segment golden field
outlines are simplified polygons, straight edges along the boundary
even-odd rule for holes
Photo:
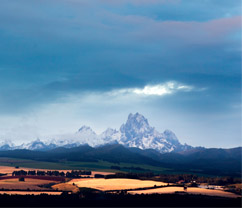
[[[184,188],[182,187],[163,187],[165,188],[160,188],[147,190],[131,191],[130,191],[127,193],[134,194],[152,194],[156,193],[161,194],[171,194],[177,192],[187,192],[185,193],[192,194],[197,194],[213,196],[228,197],[236,198],[242,196],[237,195],[233,193],[223,191],[219,190],[214,190],[199,188],[188,187],[186,191],[184,191]]]
[[[21,181],[20,182],[18,178],[14,178],[10,179],[4,179],[0,180],[0,189],[10,190],[8,191],[0,191],[0,194],[18,194],[22,195],[31,194],[38,195],[42,193],[53,195],[58,195],[62,193],[62,191],[70,191],[73,193],[79,192],[79,188],[77,186],[73,186],[71,182],[71,184],[64,183],[60,183],[56,181],[39,179],[25,178],[25,181]],[[44,169],[28,168],[24,168],[20,167],[18,168],[7,166],[0,166],[0,173],[8,174],[6,175],[8,176],[12,176],[12,172],[22,170],[26,171],[33,170],[47,171],[49,170],[54,171],[51,169]],[[109,172],[92,171],[92,175],[89,176],[93,178],[95,174],[98,174],[107,175],[111,173]],[[51,187],[52,188],[47,188],[39,187],[39,186],[47,184],[51,184],[50,183],[56,184]],[[60,171],[67,172],[71,172],[71,170],[57,170]],[[51,192],[51,190],[60,190],[57,192]],[[85,180],[90,178],[81,178],[83,179],[78,179],[79,180]],[[19,191],[13,191],[15,190],[21,190]],[[74,181],[77,179],[72,180]],[[31,191],[34,190],[36,191]]]
[[[31,168],[27,168],[21,167],[17,168],[8,166],[0,166],[0,173],[7,174],[9,176],[11,176],[13,171],[17,171],[22,170],[27,171],[32,170],[47,171],[55,171],[55,169],[45,169]],[[92,175],[91,173],[90,177],[94,177],[95,174],[99,174],[106,175],[113,174],[109,172],[108,172],[92,171]],[[71,170],[57,170],[60,172],[64,172],[64,173],[73,171]]]
[[[25,178],[25,181],[19,181],[19,179],[17,178],[12,179],[0,180],[0,189],[11,189],[28,190],[44,190],[47,188],[42,188],[37,185],[42,185],[52,183],[57,183],[56,181],[46,180],[35,179]]]
[[[71,191],[73,193],[77,193],[79,190],[80,189],[76,186],[72,184],[64,183],[59,183],[61,184],[56,184],[52,186],[52,189],[60,191]]]
[[[113,190],[138,189],[139,188],[150,188],[156,186],[167,186],[167,183],[149,180],[127,179],[121,178],[117,179],[91,178],[81,178],[73,179],[68,182],[64,183],[60,183],[55,181],[49,180],[34,179],[30,178],[25,178],[24,182],[20,181],[17,177],[12,179],[6,179],[0,180],[0,189],[5,189],[10,191],[0,191],[0,194],[23,194],[21,195],[32,194],[37,195],[43,193],[53,195],[59,195],[64,191],[68,191],[76,194],[79,190],[79,188],[90,188],[97,189],[102,191]],[[153,189],[132,191],[128,191],[128,193],[133,194],[151,194],[156,193],[163,194],[179,192],[185,192],[189,194],[199,194],[213,196],[230,197],[235,198],[237,197],[242,197],[233,193],[222,191],[224,190],[214,190],[202,188],[196,188],[188,187],[187,191],[184,191],[183,187],[165,187],[161,188],[157,188]],[[0,166],[0,173],[6,173],[10,176],[14,170],[19,170],[38,170],[31,168],[19,168],[4,166]],[[102,172],[92,171],[92,177],[96,174],[100,174],[104,175],[111,174],[108,172]],[[237,188],[241,188],[241,184],[230,184]],[[51,184],[47,188],[41,187],[38,186],[47,184]],[[50,169],[48,169],[37,169],[46,171]],[[72,170],[63,170],[65,172]],[[56,192],[51,191],[56,189]],[[21,190],[19,191],[13,191],[15,190]]]
[[[7,166],[0,166],[0,173],[4,174],[8,174],[6,175],[11,176],[13,171],[17,171],[22,170],[27,171],[31,170],[35,170],[37,169],[29,168],[18,168]],[[38,170],[40,170],[39,168]]]
[[[61,192],[56,192],[40,191],[0,191],[0,194],[16,195],[38,195],[42,194],[55,195],[60,195],[63,193]]]
[[[145,188],[157,186],[165,186],[168,184],[166,183],[160,182],[147,180],[127,179],[87,179],[85,180],[75,179],[68,182],[66,183],[71,184],[75,183],[78,187],[83,187],[96,189],[104,191],[111,190],[121,190],[128,189]]]

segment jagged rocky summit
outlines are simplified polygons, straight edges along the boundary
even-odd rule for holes
[[[130,113],[128,117],[127,122],[121,126],[119,130],[109,128],[101,134],[97,135],[91,128],[86,126],[82,126],[76,133],[72,134],[59,135],[55,138],[42,141],[38,139],[32,142],[18,146],[14,146],[10,141],[0,143],[0,150],[22,149],[37,150],[46,150],[53,149],[57,147],[65,147],[67,148],[76,147],[80,145],[87,144],[93,147],[108,144],[114,143],[118,143],[123,145],[127,147],[135,147],[141,149],[153,149],[163,153],[175,151],[176,152],[192,149],[191,145],[181,144],[174,133],[170,130],[166,130],[162,133],[158,132],[155,128],[150,126],[147,119],[142,115],[138,113],[134,114]]]

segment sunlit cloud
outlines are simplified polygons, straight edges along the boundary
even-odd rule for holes
[[[175,82],[170,81],[162,84],[151,85],[147,85],[142,88],[128,88],[117,90],[115,90],[111,92],[112,95],[125,94],[134,94],[144,96],[162,96],[175,93],[179,91],[188,92],[193,90],[194,88],[193,86],[182,84]]]
[[[241,143],[241,98],[241,13],[239,1],[217,0],[198,1],[170,0],[56,0],[49,1],[13,0],[11,1],[1,1],[0,16],[0,140],[11,139],[20,141],[31,140],[58,133],[73,133],[83,125],[88,125],[101,134],[107,127],[118,128],[126,120],[129,113],[136,112],[144,114],[149,120],[158,123],[151,125],[174,130],[180,138],[192,145],[218,145],[232,145],[232,138],[236,145]]]

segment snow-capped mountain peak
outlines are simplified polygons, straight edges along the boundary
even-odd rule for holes
[[[51,140],[47,140],[44,142],[38,139],[32,142],[18,146],[14,146],[13,144],[4,143],[0,144],[0,150],[11,149],[20,149],[41,150],[52,149],[58,147],[75,147],[80,145],[87,144],[93,147],[110,143],[118,143],[128,147],[136,147],[142,149],[154,149],[164,153],[164,152],[179,151],[186,149],[193,148],[188,145],[182,145],[179,141],[174,133],[170,130],[166,130],[162,133],[158,132],[155,128],[150,126],[148,120],[142,115],[138,113],[134,114],[130,113],[126,122],[126,123],[121,126],[119,131],[115,129],[109,128],[99,135],[96,134],[90,127],[86,126],[82,126],[76,133],[72,133],[59,135],[54,136]]]
[[[127,122],[120,127],[120,131],[124,134],[127,134],[128,137],[136,137],[137,135],[141,135],[145,134],[150,133],[155,129],[151,127],[150,127],[147,119],[142,115],[138,113],[134,114],[129,114]]]
[[[169,152],[182,149],[183,147],[178,140],[176,136],[173,132],[169,130],[165,130],[164,133],[159,133],[155,128],[150,126],[147,119],[142,115],[138,113],[134,114],[130,114],[126,123],[122,125],[120,129],[121,135],[119,142],[120,143],[126,146],[131,147],[137,147],[141,149],[155,149],[161,152]]]
[[[105,142],[103,143],[111,143],[116,142],[120,140],[120,132],[115,129],[109,128],[103,132],[99,137],[101,137],[99,138]]]
[[[85,126],[85,125],[81,127],[78,131],[78,133],[83,133],[96,134],[89,126]]]
[[[166,129],[163,133],[164,137],[167,139],[175,141],[178,141],[178,139],[174,133],[170,130]]]
[[[6,139],[1,142],[0,143],[0,150],[9,150],[14,148],[14,145],[12,141],[7,139]]]
[[[140,129],[149,127],[149,124],[147,119],[142,115],[137,112],[136,114],[132,114],[132,113],[129,114],[128,119],[126,123],[126,125],[132,125],[132,127],[135,127],[140,128]]]
[[[35,140],[26,144],[25,143],[17,147],[19,149],[24,149],[35,150],[46,149],[46,144],[43,142],[42,142],[39,138]]]
[[[108,137],[113,135],[119,132],[115,129],[109,128],[105,130],[101,135],[103,137]]]

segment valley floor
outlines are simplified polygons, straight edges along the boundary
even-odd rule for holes
[[[27,168],[4,166],[0,166],[0,173],[6,175],[0,176],[0,200],[4,200],[2,205],[8,202],[7,206],[13,206],[17,205],[12,200],[20,201],[19,202],[18,206],[40,206],[44,205],[44,201],[49,202],[48,200],[55,200],[57,201],[55,205],[51,204],[47,206],[65,206],[68,200],[72,200],[71,204],[76,207],[80,202],[89,206],[101,205],[97,203],[101,200],[104,206],[108,205],[117,206],[126,206],[129,200],[131,206],[146,206],[149,201],[151,206],[156,206],[161,202],[168,206],[185,206],[190,205],[194,206],[195,203],[201,203],[195,205],[204,206],[204,199],[211,206],[218,204],[221,206],[226,206],[230,204],[230,206],[240,206],[241,199],[241,195],[225,191],[220,187],[221,190],[214,190],[205,188],[189,187],[186,189],[180,185],[152,180],[146,180],[122,178],[114,178],[110,179],[100,178],[94,178],[95,173],[103,176],[110,175],[110,172],[92,171],[92,175],[87,176],[91,178],[79,178],[73,179],[69,178],[65,178],[61,181],[56,180],[55,176],[50,177],[48,176],[27,178],[29,176],[20,176],[25,177],[24,181],[20,181],[20,179],[12,177],[12,172],[21,170],[30,171],[36,170],[47,171],[51,169],[41,169]],[[185,200],[190,200],[190,202],[181,202],[182,198]],[[29,204],[26,204],[25,200],[33,201]],[[140,200],[139,204],[135,204],[135,200]],[[234,184],[234,186],[241,187],[241,184]],[[72,170],[66,170],[62,169],[65,173]],[[127,200],[125,203],[121,200]],[[141,201],[145,202],[142,205]],[[178,203],[179,199],[181,204]],[[172,200],[178,200],[175,202]]]

